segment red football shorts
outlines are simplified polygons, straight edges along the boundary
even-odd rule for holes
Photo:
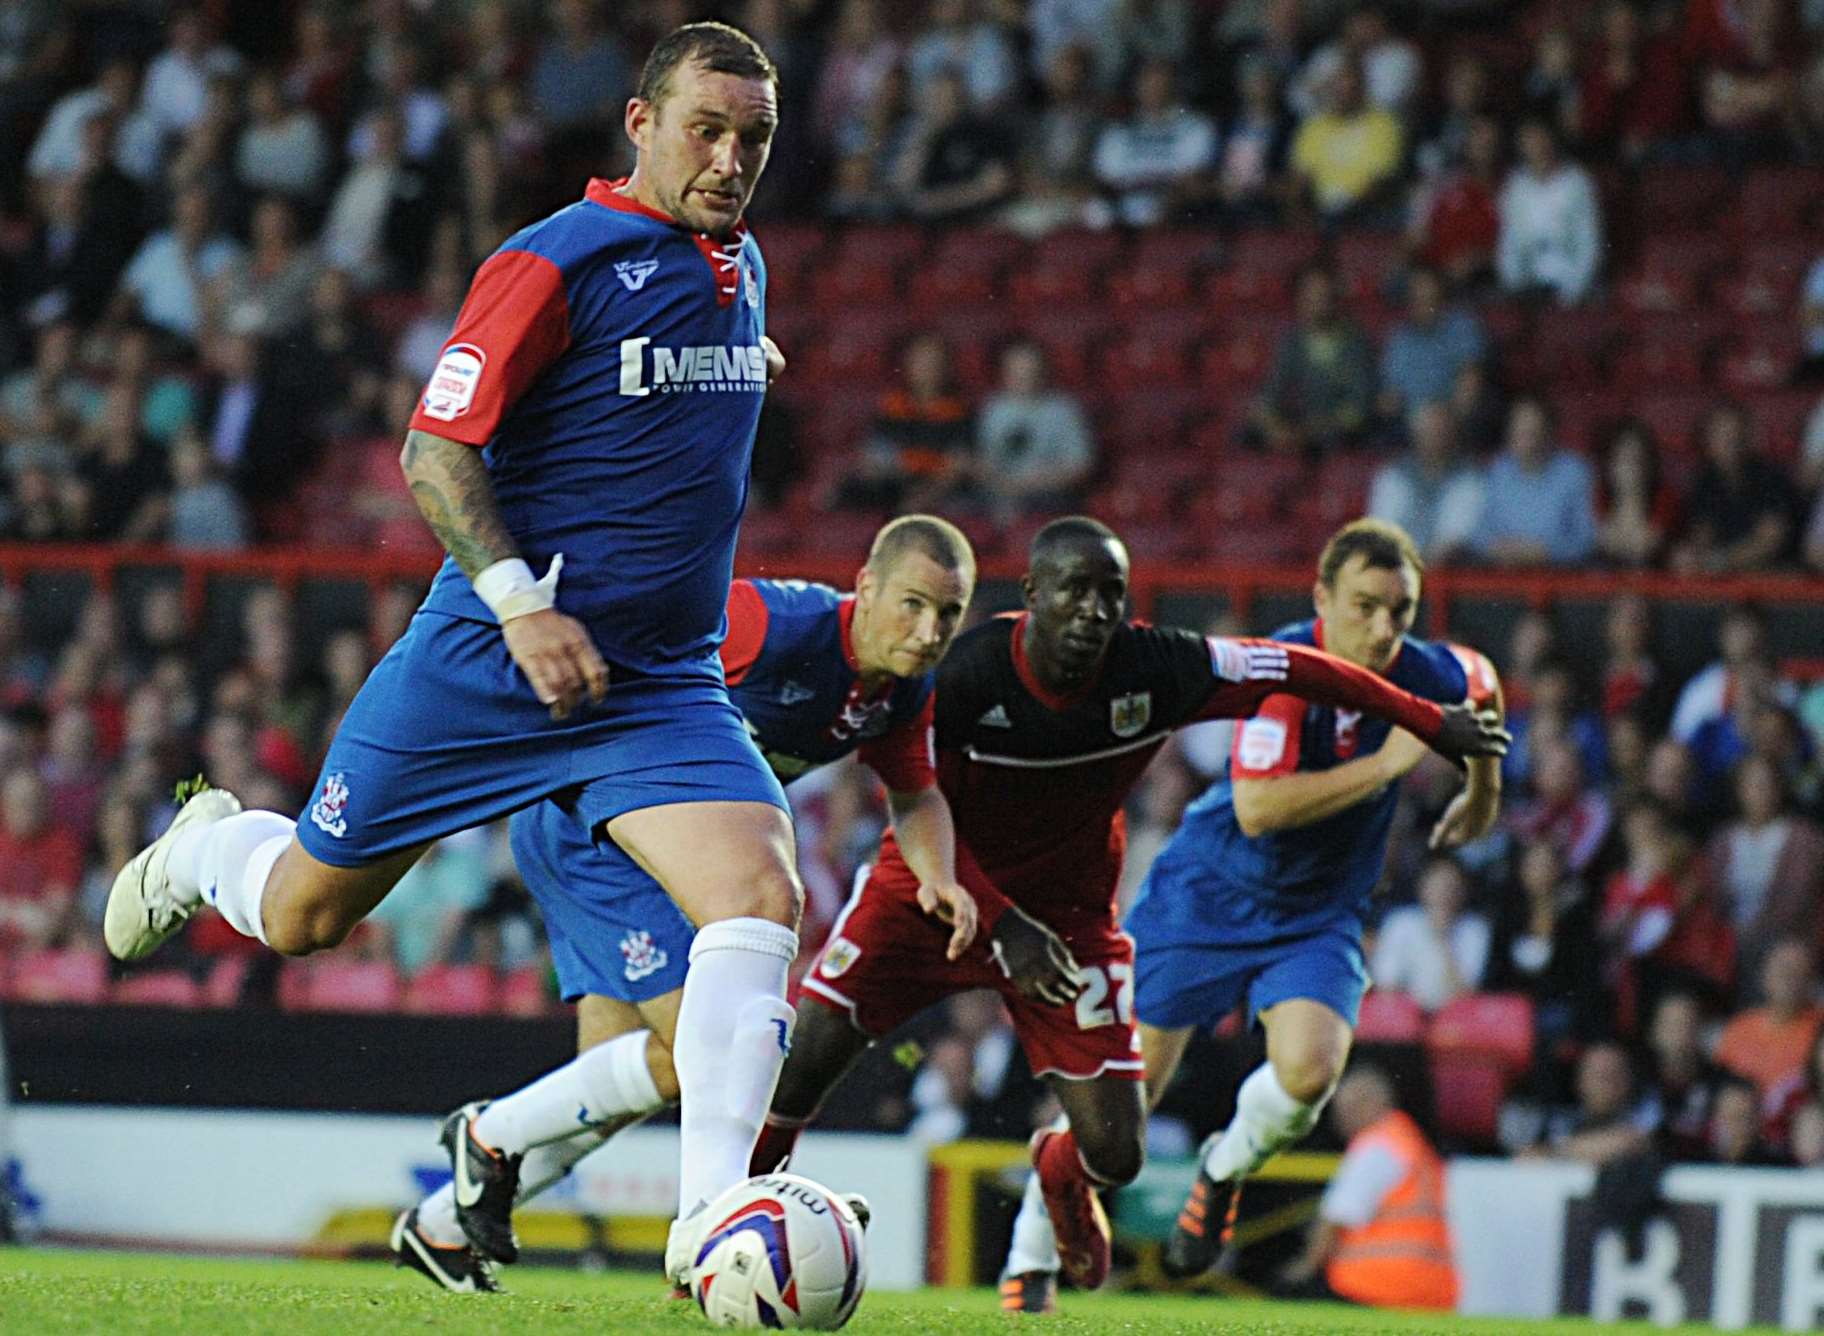
[[[859,1030],[877,1040],[922,1010],[956,993],[982,988],[998,991],[1010,1012],[1017,1037],[1035,1074],[1087,1079],[1105,1075],[1138,1081],[1144,1075],[1133,1008],[1133,942],[1113,922],[1091,942],[1077,933],[1071,947],[1086,985],[1074,1006],[1056,1007],[1021,996],[980,938],[956,962],[945,959],[951,929],[917,907],[915,877],[903,869],[876,867],[844,908],[815,964],[802,980],[802,991],[828,1006],[845,1011]]]

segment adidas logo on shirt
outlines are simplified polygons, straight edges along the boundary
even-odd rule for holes
[[[1012,728],[1012,723],[1003,705],[998,703],[979,717],[977,722],[978,726],[983,727]]]

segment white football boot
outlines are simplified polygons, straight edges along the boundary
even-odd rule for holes
[[[672,1286],[672,1298],[677,1299],[691,1299],[691,1276],[704,1226],[708,1218],[703,1204],[688,1216],[674,1220],[669,1229],[664,1261],[665,1274]]]
[[[179,832],[198,823],[212,823],[243,810],[234,794],[202,784],[201,779],[180,785],[177,794],[182,806],[166,831],[125,865],[114,881],[106,907],[103,933],[109,952],[119,960],[136,960],[149,954],[184,925],[203,903],[200,897],[186,900],[172,890],[168,873],[169,856]]]

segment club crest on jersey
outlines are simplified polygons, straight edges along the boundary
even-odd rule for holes
[[[647,260],[616,262],[613,267],[615,273],[628,292],[638,292],[643,289],[647,281],[659,267],[660,263],[656,258]]]
[[[1152,700],[1150,691],[1133,693],[1112,699],[1110,703],[1110,727],[1115,736],[1122,738],[1131,738],[1141,733],[1150,721]]]
[[[819,973],[828,978],[832,979],[842,976],[858,959],[862,951],[851,940],[841,937],[835,937],[830,943],[819,966]]]
[[[758,310],[760,305],[760,288],[756,269],[751,259],[744,257],[740,264],[743,296],[750,308]]]
[[[486,353],[474,344],[453,344],[444,350],[420,402],[425,416],[442,421],[452,421],[468,412],[473,403],[481,374],[485,366]]]
[[[1338,709],[1335,715],[1335,750],[1338,760],[1345,760],[1353,757],[1357,751],[1362,714],[1358,711]]]
[[[343,772],[334,772],[326,777],[319,797],[310,810],[310,817],[313,824],[327,834],[338,839],[343,838],[347,833],[346,807],[350,796]]]
[[[637,982],[664,968],[668,962],[668,953],[654,942],[649,931],[645,930],[629,931],[618,945],[624,959],[624,975],[629,982]]]

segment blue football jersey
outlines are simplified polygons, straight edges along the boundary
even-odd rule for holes
[[[619,194],[616,183],[594,180],[584,199],[517,233],[481,266],[411,424],[416,429],[482,447],[500,516],[531,566],[541,574],[554,554],[565,555],[557,606],[585,622],[610,665],[641,672],[713,674],[766,372],[762,344],[766,274],[757,243],[745,231],[721,244]],[[424,607],[474,619],[493,620],[454,561],[446,559]]]
[[[1230,775],[1214,782],[1187,810],[1178,829],[1155,860],[1126,924],[1144,948],[1185,943],[1257,942],[1302,935],[1332,925],[1360,926],[1383,862],[1397,795],[1394,785],[1319,822],[1249,838],[1241,829],[1234,813],[1232,777],[1324,770],[1379,749],[1393,725],[1379,718],[1282,695],[1271,697],[1236,733]],[[1407,637],[1386,677],[1399,687],[1441,704],[1462,703],[1470,694],[1466,666],[1452,647]],[[1273,639],[1321,647],[1318,624],[1310,620],[1275,631]]]

